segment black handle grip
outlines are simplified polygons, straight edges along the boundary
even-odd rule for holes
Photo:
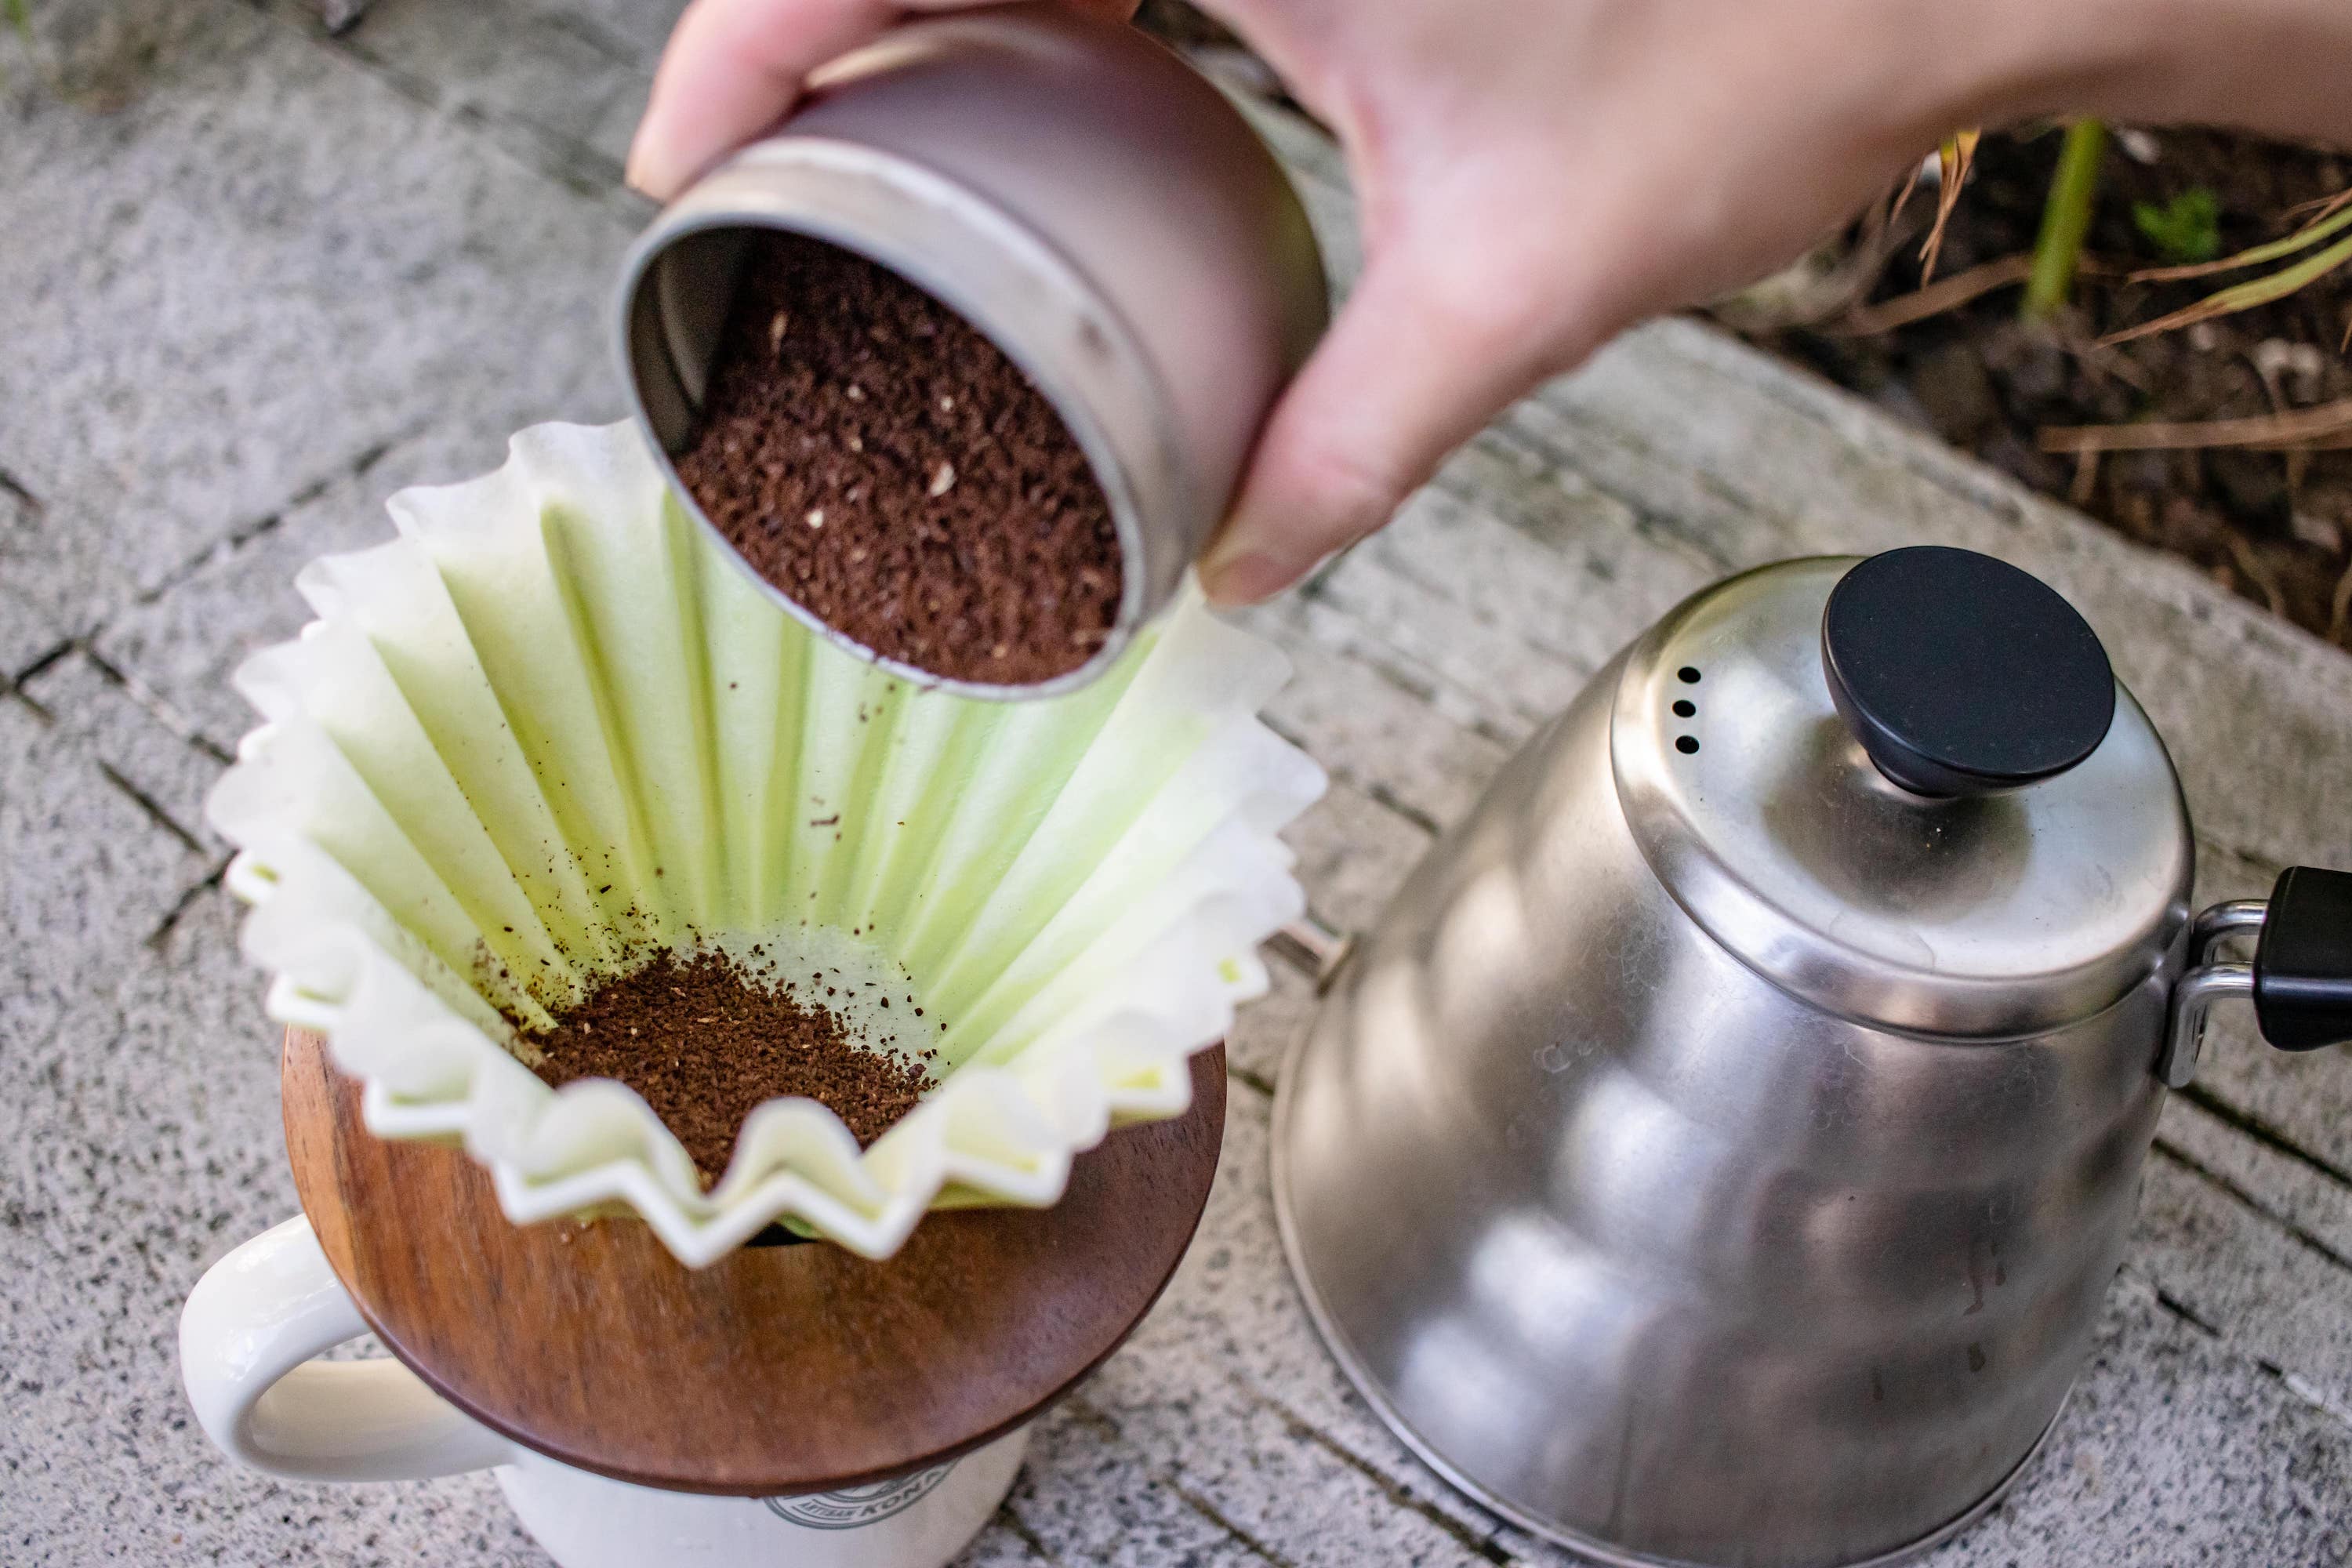
[[[1912,792],[1931,796],[1979,795],[2016,788],[2060,773],[2092,754],[2111,727],[2116,698],[2113,670],[2094,630],[2062,595],[2024,571],[1991,557],[1948,546],[1915,546],[1886,552],[1854,565],[1833,588],[1823,614],[1822,635],[1823,667],[1836,709],[1882,773]]]
[[[2273,1046],[2288,1050],[2305,1050],[2352,1041],[2352,873],[2298,866],[2282,873],[2272,892],[2255,952],[2253,998],[2260,1032]]]

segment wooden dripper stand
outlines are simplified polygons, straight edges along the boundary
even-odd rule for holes
[[[635,1217],[512,1226],[500,1212],[492,1177],[457,1148],[377,1139],[362,1124],[360,1088],[333,1071],[318,1036],[289,1030],[281,1065],[286,1141],[305,1218],[268,1234],[256,1272],[313,1269],[307,1343],[271,1348],[288,1374],[218,1425],[248,1463],[309,1479],[389,1479],[493,1466],[527,1528],[568,1568],[669,1561],[685,1547],[719,1549],[727,1562],[805,1568],[936,1568],[961,1551],[1009,1490],[1033,1420],[1081,1381],[1130,1334],[1172,1275],[1199,1222],[1218,1160],[1225,1099],[1223,1047],[1192,1057],[1192,1105],[1181,1118],[1119,1130],[1075,1162],[1063,1199],[1048,1209],[973,1208],[929,1214],[893,1258],[870,1262],[830,1243],[758,1240],[698,1270],[683,1267]],[[414,1373],[407,1422],[352,1423],[337,1385]],[[324,1344],[371,1328],[397,1362],[305,1363]]]

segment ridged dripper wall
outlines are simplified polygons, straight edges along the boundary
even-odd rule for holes
[[[314,561],[298,583],[319,616],[297,640],[256,654],[236,681],[264,716],[210,802],[212,820],[238,848],[229,884],[252,904],[245,951],[271,973],[270,1015],[326,1034],[339,1067],[365,1081],[368,1126],[382,1137],[462,1137],[517,1223],[621,1205],[644,1216],[684,1262],[708,1263],[781,1216],[872,1257],[894,1251],[944,1187],[991,1201],[1043,1205],[1059,1195],[1071,1159],[1117,1122],[1179,1114],[1190,1095],[1186,1058],[1225,1034],[1235,1005],[1265,988],[1255,944],[1303,906],[1276,830],[1321,793],[1321,772],[1254,716],[1287,674],[1279,652],[1187,603],[1099,682],[1065,698],[1006,708],[920,689],[827,646],[764,598],[681,514],[633,430],[554,425],[522,432],[499,471],[463,485],[404,491],[390,505],[400,536],[371,550]],[[761,940],[790,945],[805,928],[824,944],[852,940],[907,976],[940,1032],[941,1088],[863,1154],[835,1116],[811,1101],[772,1101],[750,1118],[725,1175],[706,1194],[683,1150],[635,1094],[608,1081],[550,1089],[528,1069],[530,1026],[649,943]]]

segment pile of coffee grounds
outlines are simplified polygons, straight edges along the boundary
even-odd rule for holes
[[[535,1072],[552,1088],[583,1078],[614,1079],[639,1093],[686,1148],[708,1186],[725,1170],[744,1120],[761,1102],[784,1095],[812,1098],[839,1115],[863,1148],[913,1109],[932,1081],[922,1063],[860,1046],[833,1011],[773,974],[754,973],[722,953],[698,952],[683,958],[666,952],[644,967],[603,985],[580,1005],[558,1016],[555,1029],[530,1037],[544,1055]]]
[[[676,467],[697,503],[757,573],[827,624],[885,657],[945,678],[992,684],[1034,684],[1068,672],[1095,656],[1114,626],[1122,587],[1121,557],[1108,503],[1082,453],[1044,395],[991,341],[922,289],[866,258],[799,235],[768,234],[752,237],[713,369],[703,425]]]

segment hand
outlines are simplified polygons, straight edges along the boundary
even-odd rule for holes
[[[1888,184],[1950,130],[2065,111],[2221,121],[2351,139],[2352,7],[2334,0],[1209,0],[1345,142],[1360,202],[1366,268],[1329,332],[1270,416],[1234,512],[1201,564],[1211,596],[1227,604],[1267,598],[1383,521],[1444,457],[1516,398],[1642,317],[1706,300],[1783,264]],[[630,161],[631,182],[662,198],[787,110],[810,69],[876,36],[906,12],[954,9],[973,0],[694,0],[667,50]],[[1132,11],[1131,0],[1066,0],[1114,16]]]

